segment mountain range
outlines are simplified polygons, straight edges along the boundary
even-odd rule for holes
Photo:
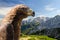
[[[22,25],[25,24],[30,24],[28,23],[33,24],[36,22],[41,23],[36,27],[39,29],[41,29],[41,27],[44,28],[59,28],[60,26],[60,15],[56,15],[56,16],[52,18],[46,17],[37,17],[32,20],[33,19],[30,19],[22,21]]]
[[[39,35],[43,34],[41,35],[47,35],[47,36],[60,39],[60,29],[59,31],[60,27],[60,15],[56,15],[56,16],[51,18],[47,17],[37,17],[32,20],[33,19],[27,19],[29,20],[22,21],[22,29],[21,27],[22,32],[23,34],[23,32],[29,35],[32,34],[33,34],[37,35],[35,34]],[[53,36],[52,37],[52,35],[53,35]]]

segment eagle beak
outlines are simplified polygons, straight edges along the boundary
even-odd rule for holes
[[[34,17],[35,16],[35,12],[33,10],[32,16]]]

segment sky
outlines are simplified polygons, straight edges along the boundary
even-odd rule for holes
[[[43,16],[48,17],[53,17],[57,15],[60,15],[60,0],[0,0],[0,18],[3,18],[12,7],[18,4],[24,4],[31,8],[31,9],[35,11],[36,15],[35,13],[35,17]]]

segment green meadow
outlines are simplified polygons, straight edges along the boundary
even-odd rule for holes
[[[49,38],[48,36],[42,35],[23,35],[25,36],[21,36],[20,40],[56,40],[58,39]]]

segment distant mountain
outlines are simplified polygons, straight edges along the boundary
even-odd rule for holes
[[[23,20],[22,23],[22,28],[20,28],[24,31],[28,29],[29,30],[31,31],[29,33],[32,31],[32,32],[36,32],[38,30],[44,29],[42,27],[45,22],[46,21],[50,19],[51,18],[45,17],[37,17],[33,19]],[[31,28],[32,30],[30,30]]]
[[[50,19],[51,18],[45,17],[38,17],[36,18],[35,18],[31,21],[31,25],[33,22],[33,25],[36,24],[40,23],[39,24],[39,25],[35,27],[34,25],[33,31],[32,29],[28,34],[35,32],[38,30],[41,30],[45,28],[44,26],[43,28],[43,26],[45,22],[46,21]]]
[[[39,25],[34,29],[37,30],[41,30],[45,28],[49,29],[52,28],[60,28],[60,15],[56,15],[56,16],[52,18],[47,18],[49,17],[42,18],[38,17],[33,20],[32,22],[36,22],[36,21],[40,23],[40,25]],[[32,33],[33,33],[33,32],[32,31]]]
[[[60,15],[56,15],[56,16],[52,18],[46,17],[37,17],[33,19],[30,19],[22,21],[22,25],[25,24],[30,24],[28,23],[33,24],[36,22],[39,22],[41,24],[37,26],[39,27],[37,28],[42,28],[40,27],[47,28],[60,28]]]
[[[45,25],[43,26],[46,26],[48,28],[58,28],[59,27],[60,29],[60,15],[56,15],[56,16],[48,20],[44,23]]]
[[[20,30],[24,30],[22,32],[29,35],[30,34],[45,35],[47,35],[51,37],[56,38],[60,40],[60,15],[56,15],[56,16],[52,18],[46,17],[37,17],[32,20],[33,19],[29,19],[22,22],[22,29]],[[53,35],[53,36],[52,37],[52,35]]]
[[[31,22],[36,21],[41,23],[46,21],[50,19],[51,18],[45,17],[38,17],[36,18]]]
[[[45,29],[41,30],[41,34],[43,35],[47,35],[48,37],[55,38],[60,40],[60,28],[52,28],[48,29]]]

